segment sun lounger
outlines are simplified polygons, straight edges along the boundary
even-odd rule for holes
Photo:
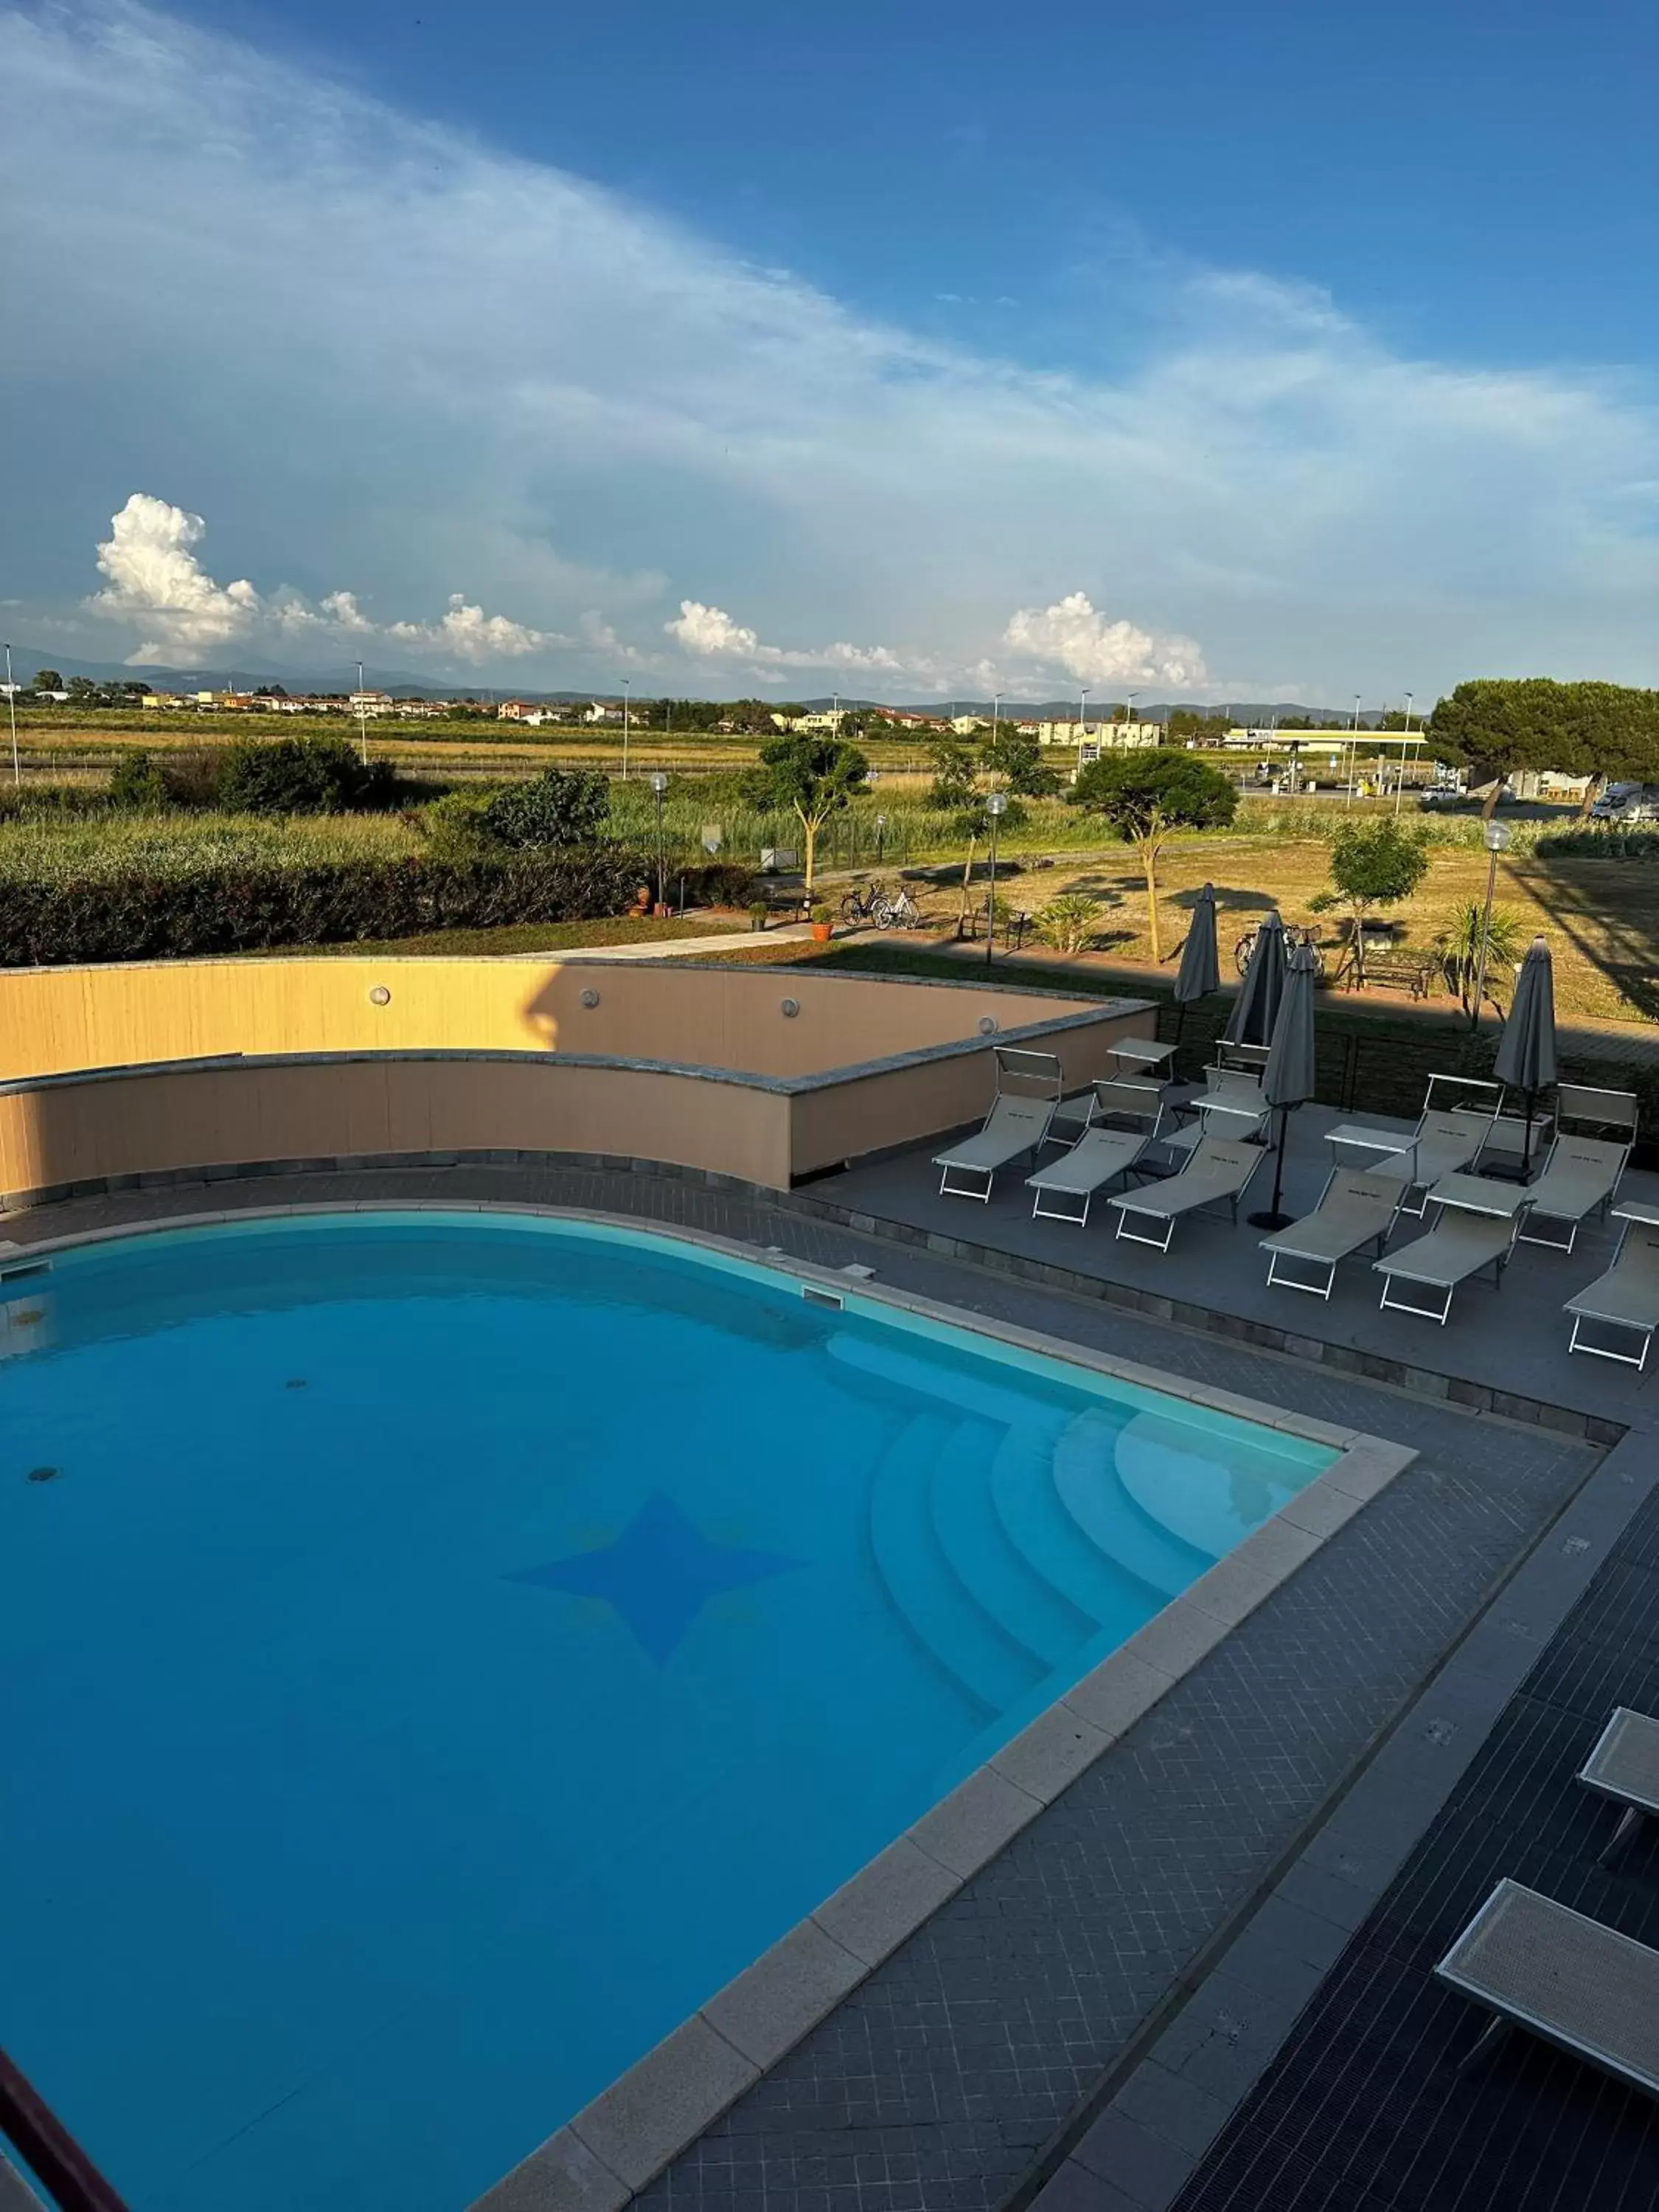
[[[1458,1285],[1486,1266],[1492,1266],[1497,1285],[1515,1245],[1519,1215],[1479,1213],[1444,1209],[1429,1233],[1371,1264],[1385,1278],[1380,1307],[1434,1319],[1443,1326]],[[1397,1284],[1415,1285],[1440,1294],[1440,1304],[1413,1303],[1411,1297],[1394,1295]]]
[[[1600,1857],[1600,1864],[1608,1868],[1644,1818],[1659,1815],[1659,1721],[1622,1706],[1616,1708],[1577,1778],[1582,1784],[1623,1807],[1620,1825]]]
[[[1231,1142],[1260,1139],[1272,1112],[1262,1093],[1259,1073],[1212,1066],[1206,1070],[1205,1088],[1182,1103],[1177,1111],[1195,1113],[1196,1118],[1184,1128],[1160,1133],[1159,1141],[1172,1152],[1190,1152],[1207,1135]]]
[[[1089,1090],[1062,1100],[1055,1109],[1047,1142],[1073,1146],[1085,1131],[1104,1118],[1114,1117],[1146,1121],[1150,1130],[1157,1127],[1164,1105],[1162,1085],[1130,1077],[1097,1078]]]
[[[1510,1880],[1502,1880],[1434,1971],[1436,1978],[1494,2014],[1461,2066],[1466,2071],[1510,2027],[1519,2027],[1632,2087],[1659,2097],[1659,1952]]]
[[[1060,1066],[1055,1055],[1010,1047],[994,1048],[997,1088],[989,1113],[981,1130],[933,1159],[941,1170],[940,1194],[989,1200],[997,1171],[1028,1152],[1034,1157],[1047,1136],[1063,1091]]]
[[[1556,1135],[1539,1177],[1531,1186],[1532,1209],[1522,1240],[1571,1254],[1581,1224],[1599,1206],[1606,1218],[1629,1161],[1637,1133],[1638,1101],[1634,1093],[1561,1085],[1556,1100]],[[1532,1234],[1540,1219],[1566,1226],[1566,1236]]]
[[[1250,1180],[1268,1155],[1265,1148],[1202,1137],[1180,1172],[1148,1189],[1114,1195],[1108,1201],[1119,1212],[1115,1236],[1168,1251],[1176,1218],[1186,1212],[1224,1203],[1230,1206],[1232,1220],[1237,1224],[1239,1202]],[[1162,1237],[1130,1225],[1133,1222],[1163,1224]]]
[[[1568,1348],[1644,1368],[1653,1334],[1659,1327],[1659,1209],[1633,1204],[1614,1209],[1614,1216],[1626,1223],[1612,1267],[1602,1275],[1565,1303],[1563,1310],[1575,1316]],[[1587,1322],[1639,1337],[1639,1350],[1632,1352],[1584,1340],[1583,1328]]]
[[[1339,1168],[1331,1171],[1315,1210],[1287,1228],[1261,1240],[1261,1249],[1269,1254],[1268,1284],[1307,1291],[1329,1300],[1338,1264],[1375,1241],[1379,1257],[1399,1212],[1402,1188],[1397,1178]],[[1297,1279],[1297,1269],[1323,1274],[1321,1280]]]
[[[1133,1169],[1147,1148],[1149,1135],[1097,1127],[1086,1130],[1073,1148],[1027,1178],[1026,1187],[1034,1192],[1033,1218],[1049,1218],[1086,1225],[1092,1198],[1106,1183]]]

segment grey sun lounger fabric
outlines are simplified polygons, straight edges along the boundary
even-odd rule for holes
[[[1474,2059],[1507,2027],[1520,2027],[1631,2086],[1659,2097],[1659,1952],[1507,1878],[1500,1882],[1435,1969],[1436,1978],[1496,2015],[1468,2056]]]
[[[1027,1178],[1026,1187],[1034,1192],[1033,1218],[1049,1218],[1086,1225],[1091,1200],[1105,1184],[1128,1172],[1139,1162],[1151,1141],[1148,1134],[1114,1130],[1097,1126],[1087,1130],[1073,1147]]]
[[[1211,1067],[1206,1071],[1206,1088],[1186,1101],[1186,1110],[1197,1109],[1196,1119],[1182,1129],[1161,1134],[1159,1141],[1172,1151],[1193,1151],[1206,1136],[1236,1141],[1260,1136],[1271,1113],[1258,1074],[1245,1071]]]
[[[1644,1368],[1655,1330],[1659,1328],[1659,1220],[1628,1219],[1613,1265],[1606,1273],[1565,1303],[1564,1310],[1575,1317],[1568,1348]],[[1639,1350],[1628,1352],[1590,1343],[1583,1335],[1586,1322],[1630,1333],[1640,1339]]]
[[[1623,1706],[1616,1708],[1577,1777],[1580,1784],[1624,1808],[1620,1825],[1601,1856],[1601,1865],[1608,1866],[1644,1818],[1659,1814],[1659,1720]]]
[[[1304,1291],[1329,1298],[1339,1263],[1375,1241],[1379,1256],[1396,1217],[1402,1193],[1400,1180],[1380,1174],[1338,1168],[1330,1174],[1315,1210],[1289,1227],[1261,1240],[1261,1249],[1269,1255],[1267,1284]],[[1320,1279],[1297,1280],[1298,1268]]]
[[[1385,1309],[1417,1314],[1445,1323],[1457,1285],[1489,1264],[1499,1275],[1513,1249],[1517,1224],[1514,1218],[1455,1212],[1448,1207],[1432,1230],[1393,1254],[1380,1257],[1372,1266],[1385,1278],[1381,1304]],[[1418,1285],[1443,1294],[1439,1309],[1394,1294],[1397,1282]]]
[[[1420,1118],[1416,1138],[1409,1147],[1379,1161],[1371,1171],[1402,1184],[1401,1210],[1421,1213],[1424,1205],[1413,1209],[1407,1202],[1412,1190],[1426,1189],[1447,1175],[1471,1167],[1483,1149],[1492,1125],[1489,1116],[1454,1109],[1426,1109]]]
[[[1559,1135],[1553,1143],[1542,1173],[1531,1187],[1528,1230],[1537,1217],[1568,1224],[1567,1238],[1526,1235],[1524,1241],[1547,1244],[1570,1254],[1583,1221],[1599,1206],[1606,1208],[1615,1195],[1629,1158],[1631,1146],[1613,1140]]]
[[[1167,1253],[1176,1218],[1188,1212],[1225,1203],[1236,1223],[1239,1202],[1249,1182],[1268,1155],[1266,1148],[1203,1137],[1177,1174],[1145,1190],[1115,1195],[1107,1201],[1118,1211],[1116,1237],[1149,1244]],[[1130,1225],[1134,1221],[1163,1223],[1162,1237]]]
[[[942,1170],[940,1193],[989,1200],[995,1172],[1028,1152],[1034,1153],[1047,1135],[1054,1109],[1054,1101],[1003,1094],[995,1100],[982,1129],[933,1160]],[[983,1178],[983,1188],[957,1188],[952,1177]]]

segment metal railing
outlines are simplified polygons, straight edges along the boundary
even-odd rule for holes
[[[59,2212],[128,2212],[125,2204],[16,2066],[0,2050],[0,2144],[9,2144],[46,2190]]]

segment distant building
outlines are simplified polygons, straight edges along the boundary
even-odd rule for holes
[[[594,701],[584,713],[581,719],[586,724],[620,723],[623,719],[623,707]]]
[[[991,726],[990,718],[975,714],[953,716],[949,725],[952,732],[958,736],[968,737]]]
[[[538,702],[524,700],[513,700],[501,702],[497,708],[497,718],[501,720],[519,722],[540,726],[548,718],[548,710]]]
[[[1163,726],[1156,722],[1111,720],[1099,721],[1071,720],[1036,723],[1035,728],[1039,744],[1080,749],[1085,761],[1099,757],[1103,751],[1125,750],[1158,745],[1164,739]]]
[[[395,702],[391,694],[378,690],[365,690],[349,694],[347,702],[352,714],[366,718],[373,718],[388,715],[395,710]]]

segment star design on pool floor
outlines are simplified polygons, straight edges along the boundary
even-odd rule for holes
[[[647,1499],[633,1522],[611,1543],[514,1573],[507,1579],[569,1594],[603,1599],[622,1616],[643,1649],[659,1667],[673,1654],[708,1601],[726,1591],[797,1570],[807,1563],[793,1558],[711,1540],[693,1524],[671,1499],[656,1494]]]

